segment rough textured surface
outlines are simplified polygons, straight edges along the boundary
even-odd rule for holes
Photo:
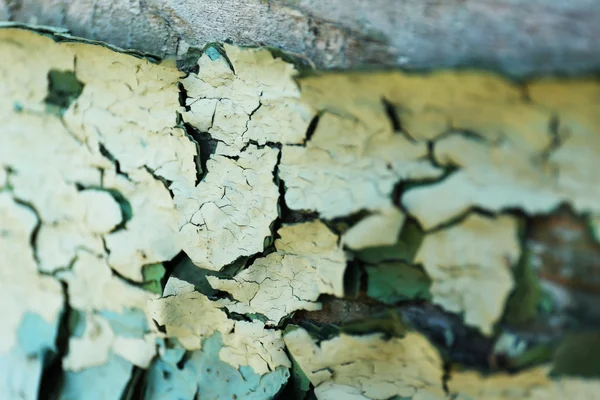
[[[222,338],[216,333],[202,343],[202,350],[188,353],[184,362],[184,350],[177,346],[168,346],[162,345],[159,349],[160,358],[151,368],[148,372],[148,386],[145,391],[143,400],[161,400],[167,398],[171,398],[191,400],[197,398],[209,400],[234,399],[270,400],[278,393],[285,384],[289,376],[288,368],[278,367],[273,371],[262,375],[256,374],[250,366],[243,366],[239,370],[221,360],[219,355],[223,348]]]
[[[553,381],[548,378],[548,367],[543,366],[525,371],[517,375],[498,374],[490,377],[483,377],[477,373],[469,372],[455,373],[449,383],[449,389],[451,393],[457,393],[456,399],[465,400],[503,400],[532,399],[536,400],[573,398],[591,400],[597,397],[598,386],[596,382],[583,379],[569,378]]]
[[[386,341],[379,335],[351,336],[343,334],[336,338],[315,344],[306,330],[298,328],[286,334],[284,338],[290,352],[316,388],[316,392],[319,398],[336,398],[329,391],[335,391],[337,395],[349,391],[341,387],[355,388],[354,394],[362,395],[361,399],[373,399],[382,400],[397,396],[416,399],[443,398],[442,379],[442,362],[437,352],[426,339],[416,334],[410,334],[402,339],[396,338]]]
[[[2,214],[2,283],[14,282],[1,293],[11,296],[2,303],[14,311],[9,314],[2,352],[12,354],[41,351],[43,346],[9,340],[27,320],[27,313],[40,318],[49,326],[40,325],[40,340],[50,340],[49,355],[63,353],[64,380],[60,397],[79,396],[83,388],[95,382],[112,388],[112,395],[120,396],[128,381],[133,366],[148,367],[156,352],[143,312],[146,300],[154,295],[124,280],[123,276],[142,282],[144,264],[167,261],[180,251],[175,230],[177,217],[168,190],[145,169],[161,169],[184,145],[193,146],[174,125],[173,109],[177,104],[177,70],[97,46],[75,43],[55,43],[51,37],[17,29],[1,29],[0,49],[3,59],[12,61],[0,66],[0,87],[4,95],[0,105],[0,164],[5,173],[2,195]],[[150,150],[133,165],[120,150],[118,138],[124,132],[135,134],[138,142],[147,141],[172,153],[157,154]],[[60,315],[71,318],[69,327],[63,326],[72,335],[55,340],[69,347],[56,348],[50,334]],[[32,325],[18,337],[29,340],[35,337],[36,327]],[[117,153],[124,163],[115,160],[112,152]],[[1,397],[15,397],[10,390]],[[148,116],[143,124],[139,123],[141,116]]]
[[[80,36],[105,41],[126,48],[133,48],[162,55],[181,53],[190,45],[201,47],[210,42],[230,40],[241,45],[270,45],[308,57],[321,67],[356,67],[361,65],[398,66],[417,68],[475,65],[494,68],[520,75],[556,71],[570,72],[597,69],[600,65],[600,44],[594,39],[600,35],[600,28],[596,22],[600,17],[600,7],[595,0],[575,0],[567,2],[560,0],[496,0],[483,2],[476,0],[459,1],[381,0],[366,2],[362,0],[240,0],[148,0],[97,2],[86,0],[0,0],[0,19],[65,27]]]
[[[214,288],[231,293],[234,301],[227,305],[228,309],[238,313],[249,314],[256,313],[264,315],[271,324],[278,324],[282,318],[297,310],[318,310],[321,306],[316,302],[320,294],[332,294],[342,298],[344,294],[343,278],[346,265],[344,253],[337,245],[337,238],[322,222],[316,222],[285,226],[278,231],[281,238],[276,240],[275,245],[277,252],[256,260],[253,264],[230,280],[208,277],[209,282]]]
[[[423,265],[433,282],[431,289],[433,301],[454,312],[463,314],[465,323],[478,327],[486,334],[491,334],[494,323],[501,317],[506,299],[514,286],[510,267],[517,263],[520,253],[515,221],[512,217],[487,218],[476,215],[470,215],[463,222],[444,230],[427,235],[415,257],[415,262]]]
[[[598,388],[600,342],[595,313],[581,311],[597,303],[598,205],[598,104],[600,85],[594,79],[546,79],[517,84],[490,73],[467,71],[409,74],[396,71],[311,74],[300,78],[292,65],[266,50],[212,44],[186,78],[168,63],[159,64],[47,30],[43,36],[19,28],[0,30],[0,56],[10,59],[0,69],[0,213],[0,271],[3,306],[7,309],[0,350],[0,394],[6,398],[179,399],[272,398],[428,399],[585,398]]]
[[[297,73],[292,65],[274,57],[266,49],[250,49],[243,51],[239,48],[225,45],[226,56],[221,55],[214,47],[209,48],[197,61],[198,73],[192,73],[181,82],[186,91],[184,119],[200,134],[206,135],[215,143],[214,154],[205,163],[206,174],[194,189],[185,183],[175,183],[172,190],[181,216],[179,226],[184,249],[198,267],[214,270],[219,270],[239,258],[251,256],[264,250],[265,239],[271,235],[271,225],[277,217],[279,192],[273,176],[280,149],[264,147],[265,143],[302,144],[312,115],[310,107],[299,102],[300,92],[293,78]]]

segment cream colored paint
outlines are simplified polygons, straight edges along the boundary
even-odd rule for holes
[[[433,296],[433,301],[448,310],[457,313],[462,313],[465,323],[476,327],[486,334],[491,334],[495,323],[501,316],[504,309],[505,301],[514,286],[511,269],[516,263],[520,255],[520,248],[517,235],[517,223],[514,218],[506,216],[491,218],[471,214],[463,221],[449,228],[426,235],[415,257],[415,262],[421,264],[433,282],[430,290]]]
[[[64,309],[64,294],[59,281],[67,283],[69,306],[78,310],[88,323],[83,337],[70,337],[69,351],[64,360],[65,370],[79,371],[104,364],[112,352],[141,367],[147,367],[156,353],[154,339],[141,333],[136,337],[124,337],[114,332],[107,321],[97,313],[105,311],[120,313],[133,309],[143,310],[147,300],[156,296],[132,285],[116,275],[113,270],[132,280],[142,281],[142,265],[170,260],[182,249],[178,242],[176,209],[167,189],[145,169],[168,180],[195,180],[195,144],[189,141],[180,128],[174,128],[180,72],[169,66],[152,64],[146,60],[115,52],[100,46],[68,42],[57,43],[48,37],[20,29],[0,29],[0,53],[7,62],[0,64],[0,90],[3,94],[0,104],[0,169],[3,173],[1,197],[5,219],[0,226],[15,232],[0,239],[1,254],[0,273],[3,277],[3,306],[12,311],[6,316],[2,351],[16,345],[15,334],[25,313],[37,314],[54,327]],[[71,71],[84,86],[82,93],[62,115],[46,106],[44,100],[48,92],[48,74],[50,70]],[[123,230],[114,230],[122,221],[122,211],[109,190],[116,190],[130,203],[133,213]],[[117,174],[115,164],[100,152],[101,144],[118,160],[123,175]],[[39,229],[32,247],[31,236],[39,223]],[[53,275],[43,277],[38,271]]]
[[[357,336],[341,335],[318,344],[301,328],[283,337],[274,326],[297,309],[318,310],[321,293],[342,297],[346,256],[341,246],[357,249],[393,244],[406,217],[392,200],[398,184],[417,180],[421,184],[401,193],[402,208],[428,231],[416,257],[431,277],[433,300],[448,310],[463,314],[465,322],[489,335],[513,286],[511,271],[520,254],[514,218],[501,214],[493,218],[467,212],[475,206],[496,214],[513,207],[530,214],[548,212],[565,200],[598,221],[598,114],[595,108],[600,89],[597,81],[538,81],[520,87],[485,72],[443,72],[426,75],[398,73],[332,73],[299,78],[293,66],[263,50],[224,46],[229,62],[212,48],[198,60],[199,72],[186,77],[167,63],[159,65],[96,45],[55,41],[20,29],[1,29],[0,54],[12,62],[0,65],[0,235],[2,303],[6,310],[0,352],[9,352],[17,343],[16,333],[26,313],[39,314],[46,322],[57,325],[65,297],[58,280],[68,283],[69,302],[89,322],[82,337],[71,337],[64,369],[78,371],[105,363],[112,352],[145,369],[156,353],[155,339],[176,339],[188,350],[200,350],[202,341],[218,331],[224,337],[220,358],[236,368],[249,364],[260,376],[290,363],[283,349],[287,348],[316,387],[317,398],[380,399],[399,396],[420,400],[443,398],[441,358],[429,342],[417,333],[387,340],[376,334]],[[317,212],[325,220],[365,211],[371,214],[349,228],[341,239],[319,220],[281,227],[273,254],[260,256],[230,279],[208,278],[213,287],[230,292],[234,300],[212,300],[194,290],[193,285],[171,278],[162,299],[143,291],[119,276],[141,283],[143,265],[169,261],[183,249],[199,267],[218,271],[238,258],[259,255],[279,213],[279,178],[283,181],[286,205],[294,210]],[[551,383],[542,368],[515,375],[484,378],[465,372],[454,372],[449,387],[460,399],[555,398],[591,396],[598,383],[567,379]],[[44,105],[50,69],[73,72],[84,85],[83,92],[61,116]],[[146,310],[152,331],[129,337],[117,335],[99,312],[123,312],[128,309]],[[197,182],[197,145],[176,122],[176,114],[218,142],[201,182]],[[229,320],[223,308],[244,314],[263,313],[268,323]],[[118,191],[131,204],[132,218],[124,223],[120,207],[107,189]],[[401,128],[395,132],[381,99],[394,105]],[[178,105],[179,81],[189,93],[185,110]],[[320,118],[313,136],[306,138],[309,123],[317,113]],[[465,213],[467,217],[443,229],[431,230]],[[119,162],[119,168],[101,151],[100,144]],[[443,178],[443,167],[457,168]],[[32,249],[31,236],[40,224]],[[167,330],[159,333],[152,320]]]
[[[235,160],[223,156],[217,156],[207,161],[208,175],[195,187],[173,184],[173,191],[179,215],[179,236],[182,247],[195,264],[202,268],[213,270],[218,270],[243,256],[250,256],[264,250],[264,239],[271,235],[270,225],[278,216],[277,202],[279,195],[278,189],[273,180],[273,172],[277,159],[278,150],[269,148],[259,149],[252,145]]]
[[[304,329],[298,328],[284,335],[286,346],[316,389],[320,399],[334,398],[326,392],[330,391],[353,394],[356,399],[386,399],[396,396],[418,399],[436,398],[440,399],[444,397],[442,386],[443,371],[441,358],[435,349],[424,337],[414,333],[408,333],[403,339],[397,338],[386,340],[379,334],[352,336],[344,334],[329,340],[324,340],[318,346]]]
[[[276,252],[255,260],[251,266],[237,274],[233,279],[221,279],[211,276],[207,278],[213,288],[229,292],[235,300],[225,303],[230,311],[246,314],[258,313],[267,317],[270,325],[277,325],[282,318],[297,310],[316,310],[322,308],[317,301],[320,294],[325,293],[343,297],[343,279],[346,263],[344,252],[337,244],[337,236],[319,221],[283,226],[278,232],[280,238],[275,241]]]

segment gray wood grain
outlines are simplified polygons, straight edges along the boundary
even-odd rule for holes
[[[600,1],[592,0],[271,0],[0,0],[0,19],[65,27],[76,35],[107,42],[126,48],[133,48],[162,56],[181,54],[190,46],[201,47],[208,42],[229,40],[241,45],[269,45],[306,56],[321,68],[396,67],[424,69],[452,66],[475,66],[489,68],[520,76],[536,73],[578,73],[600,69]]]

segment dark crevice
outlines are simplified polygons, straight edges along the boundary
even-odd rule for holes
[[[104,145],[105,144],[99,143],[99,150],[102,155],[110,161],[115,166],[115,170],[117,174],[123,176],[128,180],[130,180],[129,175],[121,170],[120,163]]]
[[[183,370],[187,362],[191,357],[191,352],[187,351],[186,351],[180,360],[176,363],[176,367],[180,370]]]
[[[442,174],[438,177],[433,178],[400,180],[394,187],[392,191],[392,203],[395,205],[405,213],[410,215],[410,213],[402,203],[402,196],[408,191],[412,189],[439,183],[449,178],[453,174],[460,170],[457,166],[451,165],[443,165],[439,164],[434,155],[435,147],[435,141],[427,141],[427,148],[428,150],[426,158],[433,166],[443,170]]]
[[[520,82],[517,86],[521,94],[521,100],[525,103],[533,104],[533,102],[530,96],[529,88],[527,84],[524,82]]]
[[[215,61],[218,57],[214,52],[218,53],[222,57],[224,58],[233,74],[236,75],[235,69],[224,48],[221,43],[212,42],[214,43],[209,43],[204,46],[203,53],[207,54],[211,60]]]
[[[176,115],[176,123],[182,130],[187,138],[195,145],[196,151],[196,156],[194,156],[194,160],[196,167],[196,175],[195,186],[201,181],[205,174],[206,168],[206,162],[216,150],[216,143],[214,143],[214,147],[209,150],[210,154],[206,154],[207,149],[206,147],[206,143],[204,143],[204,153],[198,132],[192,125],[185,122],[181,113],[177,112]],[[179,100],[180,106],[184,108],[185,111],[190,111],[191,107],[187,105],[188,93],[184,85],[180,82],[178,83],[179,93]],[[214,122],[215,113],[213,112],[211,127]],[[206,134],[209,137],[210,139],[210,135]]]
[[[426,336],[441,352],[444,359],[452,363],[457,363],[469,368],[487,372],[491,372],[490,359],[494,345],[494,338],[485,337],[478,329],[466,326],[460,316],[444,310],[440,307],[424,301],[415,301],[395,306],[404,321],[414,329]]]
[[[318,113],[313,117],[308,126],[305,137],[303,143],[304,146],[306,146],[307,142],[311,140],[316,130],[320,120],[322,113]]]
[[[36,217],[36,224],[33,229],[29,239],[31,250],[32,248],[33,258],[39,266],[40,261],[37,252],[37,238],[42,225],[42,221],[38,212],[32,203],[23,200],[15,197],[13,197],[14,202],[25,208],[29,209]]]
[[[312,221],[319,218],[319,212],[307,210],[293,210],[289,208],[285,200],[285,183],[279,176],[279,169],[282,155],[281,151],[278,156],[276,167],[274,171],[274,180],[279,189],[279,200],[278,204],[279,212],[279,221],[274,221],[273,232],[277,232],[283,223],[296,223]]]
[[[249,139],[245,145],[240,151],[240,153],[242,153],[247,150],[247,149],[250,145],[254,146],[258,149],[262,149],[267,148],[282,150],[282,146],[281,143],[267,141],[265,144],[259,144],[256,140],[250,139]]]
[[[238,161],[240,157],[239,155],[228,155],[220,154],[219,156],[235,161]]]
[[[154,319],[152,319],[152,320],[157,331],[163,334],[167,334],[166,325],[161,325]]]
[[[190,111],[190,108],[191,109],[189,105],[187,105],[187,100],[189,97],[186,89],[184,85],[180,82],[178,84],[179,94],[179,98],[178,96],[180,106],[184,108],[185,111]]]
[[[161,279],[161,286],[164,291],[164,289],[166,284],[169,278],[173,273],[177,265],[181,264],[185,260],[189,257],[184,253],[186,252],[181,251],[172,259],[168,261],[163,262],[163,266],[166,271]]]
[[[55,400],[60,398],[64,376],[63,369],[63,359],[68,352],[69,339],[71,335],[71,331],[70,326],[75,325],[71,322],[74,315],[70,306],[68,284],[63,281],[59,281],[62,287],[63,294],[64,298],[63,309],[58,326],[55,342],[55,352],[52,356],[51,362],[44,369],[41,376],[37,400]]]
[[[189,123],[184,123],[183,125],[188,135],[194,140],[198,147],[199,151],[197,160],[201,169],[198,174],[197,181],[198,182],[202,181],[208,172],[207,163],[210,158],[216,153],[217,146],[219,141],[212,138],[210,134],[206,132],[201,132]]]
[[[411,214],[402,203],[402,196],[408,191],[417,188],[428,186],[435,184],[440,183],[449,178],[453,174],[460,170],[454,167],[448,166],[450,167],[444,167],[443,173],[439,177],[416,180],[400,180],[394,187],[391,195],[393,204],[395,205],[407,214]]]
[[[201,152],[200,144],[197,141],[188,130],[189,126],[184,123],[181,114],[177,113],[177,123],[184,133],[190,142],[194,144],[196,152],[196,154],[193,158],[196,169],[196,178],[194,183],[195,187],[201,180],[203,176],[203,172]]]
[[[447,398],[452,398],[449,396],[451,396],[448,384],[451,378],[451,363],[449,362],[445,362],[444,361],[443,366],[442,387],[444,391]]]
[[[481,134],[475,131],[468,129],[460,129],[452,127],[440,135],[436,137],[434,141],[429,141],[434,143],[442,139],[446,138],[450,136],[461,136],[471,141],[488,144],[489,145],[495,145],[499,144],[505,140],[503,136],[500,137],[496,140],[492,140]]]
[[[262,107],[262,102],[259,100],[259,103],[257,107],[250,112],[250,114],[248,114],[248,120],[246,124],[247,125],[248,123],[259,109]],[[262,97],[263,93],[262,91],[259,96],[259,99]]]
[[[276,165],[273,171],[273,182],[277,187],[279,192],[277,208],[278,213],[278,217],[271,223],[271,244],[274,250],[274,242],[279,236],[278,232],[282,225],[283,221],[283,213],[287,206],[285,203],[285,188],[283,180],[279,176],[279,169],[281,161],[282,155],[282,151],[280,150],[277,155]]]
[[[146,382],[145,378],[146,372],[145,370],[137,366],[133,366],[130,378],[126,385],[120,400],[134,400],[143,399],[144,397]]]
[[[381,99],[384,109],[384,110],[390,121],[392,129],[395,133],[403,135],[409,142],[416,143],[416,141],[404,128],[399,117],[397,110],[397,106],[392,103],[385,98]]]
[[[121,194],[118,190],[95,186],[87,186],[80,183],[75,183],[75,186],[78,191],[93,190],[102,191],[108,193],[115,201],[119,205],[121,212],[121,222],[112,229],[109,233],[113,233],[117,231],[125,229],[127,223],[133,216],[133,212],[131,203]]]
[[[155,170],[150,169],[148,166],[144,165],[144,169],[153,176],[153,178],[161,182],[163,186],[167,189],[172,199],[174,196],[173,192],[170,189],[170,187],[173,182],[157,174]]]
[[[494,218],[500,213],[489,212],[491,211],[478,207],[471,207],[460,214],[455,216],[444,222],[424,231],[426,234],[430,234],[451,228],[462,223],[472,214],[476,214],[490,218]]]
[[[139,282],[126,277],[117,271],[108,264],[113,276],[121,280],[129,285],[140,288],[146,290],[148,290],[143,287],[150,282],[148,281],[143,280]],[[106,246],[104,238],[102,238],[104,249],[107,255],[111,254],[109,250]],[[164,288],[164,285],[162,285],[162,278],[161,280],[161,288]],[[148,264],[146,265],[150,265],[152,264]]]
[[[346,268],[344,272],[344,292],[345,296],[352,298],[356,298],[361,292],[364,293],[366,292],[368,283],[368,278],[367,274],[364,270],[363,265],[359,262],[355,260],[349,260],[347,264]]]
[[[345,216],[322,221],[329,227],[330,231],[331,230],[339,236],[343,235],[347,230],[365,218],[373,215],[373,212],[365,209],[362,209]]]
[[[113,233],[120,230],[126,229],[126,226],[133,216],[133,212],[131,204],[121,193],[116,190],[112,189],[103,189],[111,195],[118,204],[121,210],[121,222],[112,229],[110,233]]]

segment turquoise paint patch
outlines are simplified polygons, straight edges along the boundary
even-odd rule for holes
[[[40,315],[29,312],[25,314],[17,332],[18,343],[21,349],[27,354],[35,354],[47,349],[55,350],[55,338],[57,326],[50,324],[43,319]]]
[[[104,310],[98,313],[108,321],[115,334],[119,336],[133,338],[138,338],[148,331],[147,320],[143,311],[138,309],[129,309],[121,314],[115,312]]]
[[[217,333],[202,342],[202,350],[190,353],[188,358],[179,363],[180,368],[163,360],[158,360],[151,368],[148,374],[148,384],[144,400],[175,399],[191,399],[196,392],[199,399],[206,400],[236,399],[257,400],[268,400],[273,399],[285,385],[289,377],[289,372],[287,368],[279,367],[273,371],[262,376],[256,374],[250,366],[243,366],[239,370],[224,362],[219,357],[219,352],[222,346],[221,333]],[[190,382],[196,382],[192,386]]]
[[[221,56],[220,52],[215,48],[214,47],[210,47],[205,50],[205,54],[213,61],[214,61],[218,60]]]
[[[110,353],[108,362],[101,366],[89,368],[77,372],[69,371],[65,371],[64,376],[64,383],[58,400],[116,400],[120,399],[124,391],[131,376],[133,365],[124,359],[112,353]]]
[[[25,353],[22,348],[15,346],[10,352],[0,355],[0,375],[4,377],[3,381],[0,385],[0,399],[13,400],[11,399],[28,400],[38,400],[38,395],[42,370],[46,362],[46,354],[38,354],[33,357],[29,354]]]

